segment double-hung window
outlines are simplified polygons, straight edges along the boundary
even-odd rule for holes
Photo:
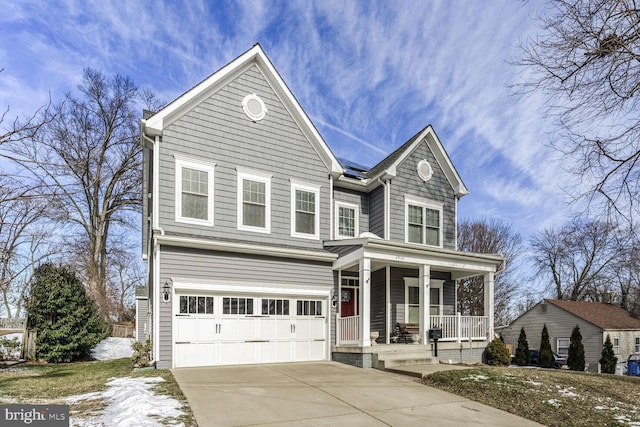
[[[640,353],[640,337],[635,337],[635,351],[636,353]]]
[[[614,337],[613,340],[613,345],[614,353],[617,355],[621,354],[620,353],[620,341],[619,337]]]
[[[292,211],[291,234],[294,237],[298,237],[314,239],[319,239],[319,208],[320,188],[306,184],[296,183],[292,181],[291,188],[291,201]]]
[[[405,198],[406,225],[406,241],[409,243],[416,243],[426,245],[442,247],[442,205],[424,200],[409,198]]]
[[[556,351],[558,355],[563,356],[568,356],[570,343],[570,339],[568,338],[558,338],[557,340],[557,344]]]
[[[214,188],[214,170],[215,164],[205,164],[183,158],[176,155],[175,168],[175,176],[176,204],[175,217],[176,221],[202,225],[213,226],[214,222],[213,213],[214,204],[213,200]]]
[[[335,230],[336,238],[353,238],[358,236],[359,218],[359,207],[356,205],[340,202],[335,202]]]
[[[237,215],[238,221],[237,226],[239,230],[253,231],[266,233],[270,233],[271,191],[271,175],[246,170],[237,168],[237,191],[238,197]]]

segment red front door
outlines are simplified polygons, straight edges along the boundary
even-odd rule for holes
[[[341,293],[341,298],[340,317],[345,317],[354,316],[356,313],[355,309],[356,299],[355,288],[342,288]]]

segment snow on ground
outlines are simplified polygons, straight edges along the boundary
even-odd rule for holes
[[[92,357],[97,360],[109,360],[132,357],[133,353],[132,344],[136,341],[132,338],[126,338],[108,337],[97,345],[91,352]]]
[[[76,405],[80,402],[101,399],[108,405],[101,411],[82,418],[75,416],[71,417],[71,426],[83,427],[88,426],[116,426],[120,427],[155,426],[162,426],[174,419],[185,414],[181,410],[182,404],[176,400],[167,396],[155,394],[151,389],[158,383],[165,380],[159,377],[125,377],[111,379],[107,384],[107,389],[101,392],[89,393],[84,395],[74,396],[67,398],[67,404]],[[183,424],[169,424],[182,426]]]
[[[488,380],[489,378],[489,377],[484,375],[478,374],[475,374],[462,378],[462,380],[474,380],[472,381]]]

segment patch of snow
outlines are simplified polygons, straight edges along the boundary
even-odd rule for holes
[[[561,405],[559,401],[555,399],[548,399],[550,400],[546,400],[545,402],[557,408],[559,408]]]
[[[560,394],[565,397],[576,397],[579,395],[571,391],[574,388],[572,387],[568,387],[570,388],[560,389],[559,392]]]
[[[601,406],[599,405],[594,407],[595,410],[605,410],[609,409],[609,408],[605,406]]]
[[[483,380],[487,380],[490,378],[487,376],[478,374],[476,375],[472,375],[462,378],[462,380],[469,380],[478,381]]]
[[[91,356],[97,360],[109,360],[132,357],[133,353],[132,344],[136,341],[132,338],[125,338],[109,337],[99,343],[95,348],[91,350]]]
[[[532,380],[526,380],[528,381],[524,381],[524,383],[536,386],[539,386],[543,384],[541,382],[537,382]]]
[[[155,394],[151,389],[158,383],[165,380],[159,377],[124,377],[112,379],[107,383],[107,390],[67,398],[67,404],[73,405],[83,401],[102,399],[107,405],[102,411],[93,414],[87,418],[79,418],[71,417],[70,425],[78,427],[93,426],[116,426],[120,427],[147,426],[162,426],[176,418],[184,415],[181,402],[167,396]],[[183,426],[183,423],[170,425]]]

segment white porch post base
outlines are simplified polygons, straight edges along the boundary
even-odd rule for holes
[[[360,262],[360,269],[359,273],[360,287],[359,315],[361,320],[360,325],[358,345],[362,347],[366,347],[371,346],[370,331],[371,291],[371,258],[363,258]]]
[[[494,288],[495,284],[494,281],[495,273],[490,272],[485,274],[483,278],[484,284],[484,314],[487,318],[488,322],[487,333],[487,338],[489,341],[493,340],[494,332]]]
[[[419,308],[419,328],[422,344],[427,344],[428,340],[428,330],[430,326],[430,265],[419,265],[419,299],[420,303]]]

